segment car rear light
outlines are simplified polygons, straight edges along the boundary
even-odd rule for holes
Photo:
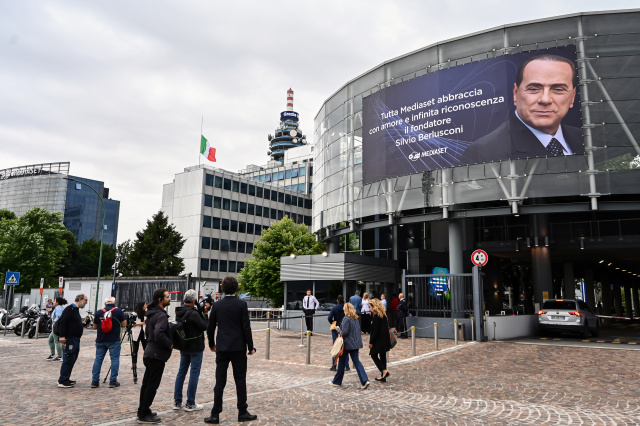
[[[556,299],[556,302],[562,302],[565,300],[561,299]]]
[[[570,315],[574,315],[578,317],[580,317],[583,315],[579,312],[569,312]]]
[[[538,315],[542,315],[547,313],[549,311],[544,311],[540,310],[538,313]]]

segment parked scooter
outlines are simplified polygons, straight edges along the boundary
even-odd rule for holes
[[[28,333],[28,337],[31,338],[35,337],[36,332],[36,324],[40,324],[37,326],[38,330],[38,333],[44,333],[48,334],[51,333],[51,326],[52,322],[48,313],[45,308],[38,311],[38,312],[36,317],[31,321],[30,326]]]
[[[94,315],[91,311],[87,311],[87,313],[83,320],[83,326],[86,328],[92,328],[93,326],[94,319]]]
[[[25,327],[25,333],[30,330],[31,324],[37,318],[39,310],[38,305],[34,304],[20,315],[25,315],[24,321],[20,324],[17,325],[14,329],[15,335],[22,335],[22,327]],[[21,310],[25,308],[24,306]]]
[[[6,326],[6,330],[13,330],[16,326],[24,321],[25,316],[23,316],[19,313],[14,315],[9,314],[5,309],[0,309],[0,330],[4,330]]]

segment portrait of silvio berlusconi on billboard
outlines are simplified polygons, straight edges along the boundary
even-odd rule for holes
[[[363,183],[368,184],[382,179],[445,168],[506,160],[585,154],[583,139],[575,45],[559,47],[500,56],[433,72],[383,89],[364,98],[363,103]]]

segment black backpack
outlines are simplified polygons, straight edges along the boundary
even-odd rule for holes
[[[186,332],[184,326],[188,317],[192,312],[188,312],[187,314],[183,316],[179,321],[177,318],[175,322],[170,322],[169,327],[170,334],[173,344],[173,348],[180,350],[185,349],[189,341],[197,339],[203,335],[201,334],[195,337],[187,337]]]

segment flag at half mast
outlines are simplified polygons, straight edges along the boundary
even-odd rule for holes
[[[216,149],[212,147],[211,146],[207,139],[202,135],[201,136],[201,142],[200,153],[206,157],[209,161],[216,162],[215,153],[216,153]]]

